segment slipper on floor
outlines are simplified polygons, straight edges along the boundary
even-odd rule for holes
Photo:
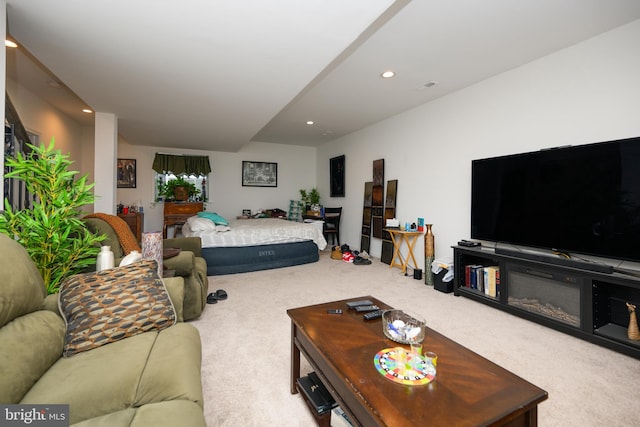
[[[228,296],[225,290],[220,289],[215,292],[215,295],[218,300],[226,300]]]
[[[353,261],[353,264],[358,265],[368,265],[372,264],[371,260],[360,257],[356,257]]]
[[[207,303],[210,304],[215,304],[218,302],[218,298],[217,298],[215,293],[210,293],[207,297]]]

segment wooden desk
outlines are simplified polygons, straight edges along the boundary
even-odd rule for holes
[[[430,328],[426,328],[424,343],[426,349],[438,355],[437,376],[435,382],[422,386],[406,386],[392,382],[378,372],[374,366],[374,356],[382,349],[399,346],[409,348],[386,338],[382,331],[382,319],[364,321],[361,313],[348,309],[345,302],[368,299],[383,309],[392,308],[371,296],[359,296],[351,299],[286,310],[291,322],[291,354],[290,389],[292,394],[298,393],[296,382],[301,372],[301,353],[355,426],[407,427],[412,426],[537,426],[538,404],[549,398],[545,391],[486,359]],[[317,424],[329,426],[330,412],[318,415],[313,411]],[[327,309],[343,309],[342,315],[327,314]]]
[[[422,235],[422,231],[406,231],[404,230],[387,228],[383,231],[387,231],[390,235],[394,246],[394,253],[390,265],[390,269],[396,266],[401,268],[402,273],[406,273],[410,258],[413,262],[413,267],[417,267],[417,263],[413,253],[413,249],[415,245],[418,236]],[[402,245],[405,241],[408,248],[408,253],[404,259],[401,252]]]
[[[141,235],[143,230],[144,214],[139,212],[130,212],[126,214],[122,213],[118,213],[118,217],[122,218],[128,225],[136,237],[137,241],[141,243]]]
[[[164,214],[163,237],[167,239],[167,231],[168,227],[174,227],[174,237],[177,235],[178,231],[186,221],[190,217],[195,215],[199,212],[203,211],[203,202],[164,202]]]

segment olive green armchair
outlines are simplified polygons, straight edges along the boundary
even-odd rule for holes
[[[208,290],[207,263],[201,255],[201,241],[199,237],[168,238],[163,241],[164,248],[177,248],[181,250],[177,255],[164,259],[163,263],[166,269],[175,271],[175,275],[184,278],[184,300],[183,313],[185,321],[198,318],[206,305],[206,297]],[[115,266],[119,265],[122,258],[128,254],[131,248],[124,249],[121,243],[122,235],[119,239],[118,233],[130,233],[124,241],[136,240],[125,221],[114,215],[95,214],[102,217],[88,216],[83,219],[89,231],[95,234],[103,234],[107,237],[101,244],[110,246],[114,254]]]

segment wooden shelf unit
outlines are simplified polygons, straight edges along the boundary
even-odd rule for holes
[[[136,237],[137,241],[141,243],[141,235],[143,231],[144,227],[144,214],[140,212],[130,212],[126,214],[120,213],[117,215],[124,220],[129,226]]]

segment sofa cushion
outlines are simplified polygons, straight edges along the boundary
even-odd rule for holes
[[[176,323],[176,314],[170,298],[162,280],[157,273],[157,263],[151,259],[130,265],[106,270],[95,273],[78,274],[69,278],[61,285],[59,302],[62,315],[65,320],[67,327],[63,356],[66,357],[151,330],[161,330]]]
[[[18,403],[43,374],[60,358],[64,342],[65,326],[62,318],[52,311],[41,310],[18,317],[0,329],[0,403]]]
[[[183,251],[189,251],[193,252],[196,257],[201,257],[201,250],[202,242],[200,237],[181,237],[177,238],[171,238],[163,240],[163,249],[172,248],[179,248]]]
[[[96,235],[106,235],[106,239],[102,241],[102,245],[106,246],[110,246],[116,260],[119,260],[125,255],[120,244],[116,233],[112,227],[108,223],[101,219],[97,218],[89,218],[85,217],[83,220],[89,230]]]
[[[0,276],[0,327],[20,316],[38,310],[42,307],[46,294],[46,288],[38,270],[26,251],[19,243],[0,233]]]
[[[167,269],[175,271],[175,275],[184,277],[192,274],[195,264],[195,256],[192,252],[188,251],[181,251],[177,255],[163,260],[163,264]]]
[[[163,330],[147,332],[88,351],[80,353],[70,358],[60,358],[31,389],[20,403],[26,404],[46,402],[50,404],[70,404],[70,424],[153,403],[174,400],[189,400],[202,408],[202,390],[200,372],[201,348],[198,330],[190,324],[180,323]],[[86,424],[91,425],[119,425],[115,424]]]
[[[202,392],[201,373],[201,365],[202,357],[200,336],[198,330],[190,324],[181,323],[160,332],[155,340],[153,350],[147,358],[145,368],[139,378],[136,391],[136,397],[133,405],[138,407],[147,404],[169,400],[189,400],[197,403],[200,407],[204,407]]]
[[[172,400],[158,403],[149,404],[136,408],[129,408],[125,410],[107,414],[99,417],[89,419],[72,425],[74,427],[164,427],[187,426],[191,427],[202,426],[207,426],[202,409],[199,405],[191,401],[185,400]]]

